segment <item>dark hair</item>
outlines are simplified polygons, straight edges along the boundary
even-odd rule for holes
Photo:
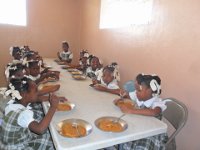
[[[147,86],[147,87],[152,89],[151,84],[151,83],[154,79],[160,87],[161,83],[161,80],[159,76],[155,75],[149,75],[139,74],[136,76],[136,80],[139,85],[143,85]],[[161,89],[159,88],[156,89],[158,90],[152,90],[152,93],[156,93],[160,95],[161,93]]]
[[[99,58],[93,55],[91,55],[88,57],[89,61],[89,66],[91,63],[92,59],[96,59],[95,58],[99,60]]]
[[[32,51],[26,51],[24,55],[24,59],[27,58],[27,60],[30,60],[34,58],[35,57],[35,53]]]
[[[32,61],[28,62],[29,66],[29,68],[35,66],[35,65],[39,65],[39,61],[37,60]]]
[[[66,45],[68,48],[69,46],[68,42],[64,41],[66,42],[62,42],[62,44]]]
[[[20,92],[27,91],[29,87],[29,86],[28,82],[31,80],[25,77],[24,77],[20,79],[18,78],[14,78],[10,80],[10,83],[16,88],[14,89]],[[10,89],[10,87],[7,88]]]
[[[21,49],[18,47],[13,47],[12,55],[13,55],[17,53],[21,53]]]
[[[25,68],[24,65],[20,64],[22,63],[18,63],[16,64],[11,64],[10,66],[9,73],[9,77],[13,76],[13,74],[14,76],[16,72],[20,70],[23,70]],[[13,69],[14,68],[16,69]]]

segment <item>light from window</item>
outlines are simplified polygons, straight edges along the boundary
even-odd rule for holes
[[[4,24],[8,24],[17,25],[26,26],[26,0],[0,0],[0,23]]]
[[[153,0],[101,0],[101,4],[100,23],[100,28],[112,28],[125,27],[133,25],[140,25],[147,24],[150,22],[151,18],[153,2]]]

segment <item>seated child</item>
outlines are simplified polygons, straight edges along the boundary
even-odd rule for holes
[[[86,75],[90,77],[91,78],[98,78],[96,76],[98,71],[102,68],[102,65],[101,65],[98,57],[91,55],[89,59],[89,66],[86,71]]]
[[[29,78],[34,81],[38,84],[41,82],[42,82],[46,79],[50,78],[54,78],[56,80],[60,79],[59,78],[59,72],[54,71],[53,73],[53,71],[51,72],[41,73],[40,70],[40,62],[37,60],[31,60],[27,62],[26,65],[26,70],[28,77]]]
[[[112,64],[107,66],[100,70],[97,74],[98,74],[97,79],[93,79],[93,84],[91,86],[97,90],[108,92],[115,94],[118,94],[119,95],[121,90],[120,89],[118,85],[118,81],[120,80],[119,72],[118,71],[118,67],[117,63],[112,63]]]
[[[140,74],[136,76],[135,86],[136,90],[134,92],[130,92],[129,94],[130,98],[134,101],[135,105],[135,107],[131,108],[124,105],[119,107],[123,113],[134,114],[149,116],[153,116],[159,119],[161,119],[162,115],[162,112],[167,108],[164,101],[163,102],[159,96],[161,93],[161,80],[158,76],[154,75],[146,75]],[[150,137],[143,139],[125,143],[118,145],[120,150],[133,149],[148,149],[157,150],[164,149],[164,145],[167,140],[167,134],[165,133],[166,134],[161,134]],[[116,103],[122,99],[118,99],[120,100],[115,100]]]
[[[62,52],[58,52],[57,55],[60,60],[68,63],[71,63],[73,57],[73,53],[70,51],[69,50],[69,44],[65,41],[62,42],[62,47],[63,51]]]
[[[80,54],[79,66],[78,66],[75,68],[83,72],[84,73],[86,73],[86,71],[88,67],[89,63],[88,62],[89,57],[90,57],[88,53],[86,52],[85,52],[82,57]]]
[[[13,63],[17,63],[22,62],[22,56],[21,49],[18,47],[10,47],[10,54],[14,59],[13,58]]]
[[[12,78],[20,78],[24,77],[25,73],[26,73],[25,68],[22,64],[23,63],[9,63],[6,68],[5,71],[5,73],[7,81],[8,81]]]
[[[11,79],[10,83],[6,92],[7,96],[8,94],[12,97],[12,101],[6,106],[2,124],[1,128],[0,141],[0,149],[5,150],[28,149],[49,149],[53,150],[54,148],[52,140],[49,131],[47,130],[51,120],[56,110],[59,100],[59,98],[54,95],[50,97],[49,101],[50,103],[50,107],[45,117],[41,121],[36,118],[34,110],[31,109],[30,104],[38,101],[37,86],[32,82],[30,82],[25,78],[21,79]]]
[[[35,82],[38,86],[43,83],[43,84],[47,82],[48,82],[48,78],[50,77],[51,78],[56,78],[56,74],[54,73],[49,72],[41,74],[40,73],[40,66],[38,61],[32,61],[28,62],[26,69],[26,70],[27,75],[25,76]],[[58,84],[56,85],[49,87],[51,88],[46,88],[39,90],[39,95],[44,95],[50,92],[54,92],[58,90],[60,87],[60,85]]]

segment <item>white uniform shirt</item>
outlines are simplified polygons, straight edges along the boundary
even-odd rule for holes
[[[119,89],[118,83],[117,80],[114,79],[114,80],[107,85],[101,78],[101,84],[103,85],[109,89]]]
[[[94,72],[92,69],[92,67],[88,67],[86,71],[86,74],[88,74],[92,73],[97,76],[98,75],[98,71],[101,70],[97,68]]]
[[[139,107],[144,106],[148,108],[152,108],[153,109],[157,107],[160,107],[163,112],[167,107],[165,104],[165,101],[161,101],[163,100],[157,96],[153,97],[150,99],[146,101],[142,101],[138,100],[136,93],[136,91],[132,92],[130,92],[129,95],[130,97]]]
[[[73,53],[69,51],[68,52],[62,51],[61,53],[60,51],[60,56],[62,60],[66,60],[65,61],[73,58]]]
[[[32,110],[29,110],[32,108],[28,105],[27,107],[22,106],[24,105],[18,104],[13,104],[14,101],[12,100],[10,101],[9,101],[7,106],[5,108],[5,117],[9,112],[14,111],[16,111],[20,109],[24,109],[20,114],[17,120],[18,125],[24,128],[28,128],[29,124],[33,121],[34,121],[34,117],[33,119],[34,114]]]
[[[41,75],[39,73],[38,76],[35,77],[31,75],[25,76],[28,78],[32,80],[33,81],[35,81],[41,77]]]

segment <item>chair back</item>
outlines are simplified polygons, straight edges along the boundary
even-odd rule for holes
[[[134,81],[132,80],[130,80],[126,82],[123,86],[124,90],[129,91],[127,92],[131,92],[135,91]]]
[[[173,98],[168,98],[163,100],[166,102],[167,108],[163,113],[163,115],[172,125],[175,129],[175,130],[171,136],[169,138],[166,144],[167,146],[173,139],[174,141],[175,136],[178,134],[185,124],[187,120],[188,116],[188,111],[186,105],[181,102]]]

